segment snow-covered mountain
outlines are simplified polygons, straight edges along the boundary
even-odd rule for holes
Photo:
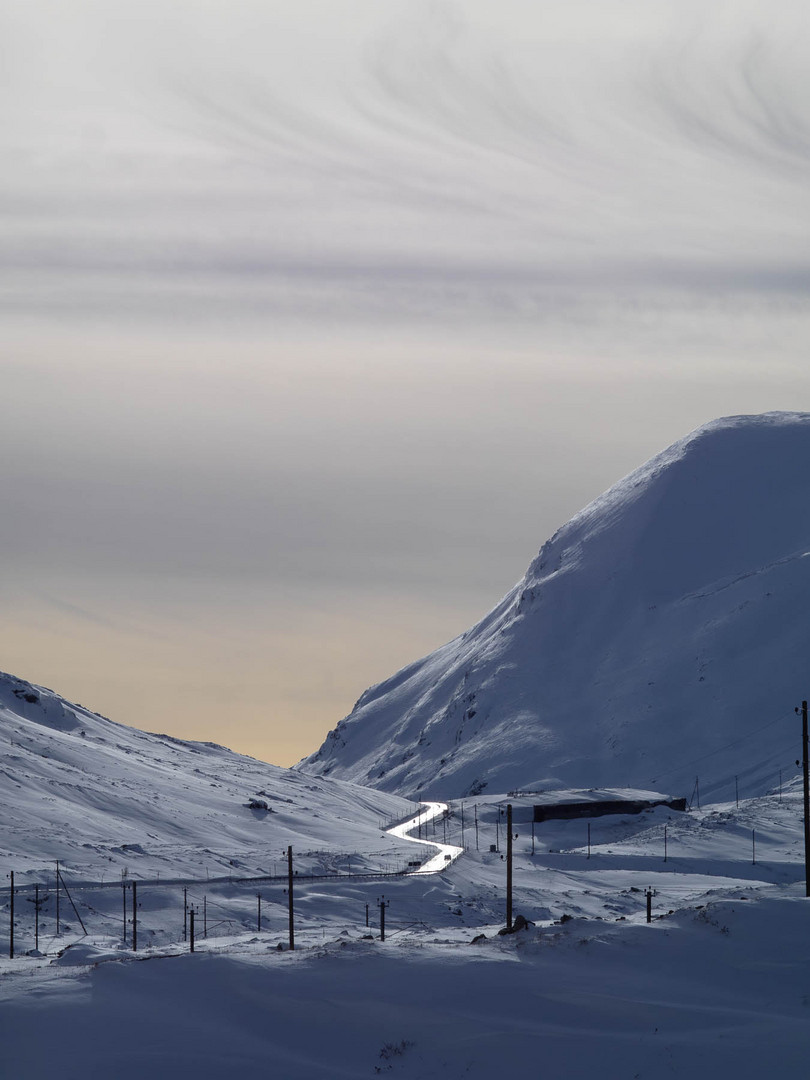
[[[801,743],[793,708],[810,690],[810,414],[774,413],[720,419],[701,427],[616,484],[561,528],[544,546],[521,582],[474,628],[365,693],[318,751],[297,766],[308,774],[339,777],[400,793],[450,796],[524,788],[625,784],[690,795],[698,775],[700,793],[725,797],[769,789],[794,770]]]
[[[19,883],[59,859],[73,874],[112,878],[125,871],[135,877],[269,873],[281,861],[284,848],[291,843],[299,856],[316,849],[321,860],[352,852],[358,870],[368,858],[375,867],[396,848],[390,838],[381,838],[380,821],[405,814],[411,807],[401,799],[338,781],[324,781],[249,758],[212,743],[189,742],[126,727],[66,701],[52,691],[0,673],[0,872],[16,869]]]

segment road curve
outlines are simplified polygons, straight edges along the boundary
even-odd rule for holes
[[[426,862],[406,876],[437,873],[445,869],[463,853],[463,848],[453,845],[428,840],[408,835],[410,831],[416,828],[422,823],[426,823],[443,814],[448,808],[447,804],[439,802],[425,802],[420,804],[420,810],[415,816],[387,830],[388,833],[400,839],[414,842],[424,846],[429,846],[437,849],[437,853],[429,858]]]

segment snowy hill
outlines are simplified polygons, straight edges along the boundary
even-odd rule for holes
[[[523,579],[475,628],[363,694],[353,711],[298,768],[310,774],[339,777],[402,793],[449,797],[519,788],[627,785],[689,795],[699,774],[702,794],[733,798],[736,775],[740,792],[752,795],[777,786],[780,768],[792,772],[801,745],[792,707],[809,694],[807,613],[810,605],[810,414],[774,413],[719,419],[695,431],[616,484],[564,526],[544,546]]]
[[[299,854],[311,850],[355,853],[355,867],[368,857],[374,865],[397,848],[380,836],[380,822],[405,813],[411,808],[400,799],[337,781],[325,782],[248,758],[211,743],[188,742],[124,727],[63,699],[51,691],[0,673],[0,837],[0,873],[14,868],[19,883],[59,860],[75,875],[119,877],[124,870],[131,877],[268,873],[290,843]]]

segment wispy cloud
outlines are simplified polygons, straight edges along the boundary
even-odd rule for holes
[[[5,87],[0,102],[0,303],[4,332],[0,466],[1,642],[16,657],[17,627],[42,597],[75,644],[56,672],[113,667],[123,701],[129,665],[162,665],[161,682],[192,684],[202,655],[211,699],[217,656],[208,633],[228,642],[228,664],[295,709],[295,685],[321,656],[347,664],[332,639],[342,617],[359,661],[350,679],[383,678],[381,643],[409,599],[409,632],[398,639],[404,663],[499,599],[551,531],[602,488],[691,427],[721,413],[810,407],[809,219],[810,23],[794,0],[742,0],[730,6],[687,0],[490,1],[266,0],[165,0],[158,9],[130,0],[29,0],[2,5]],[[58,634],[25,637],[27,677],[60,659]],[[343,682],[335,700],[348,704],[362,689]],[[321,698],[323,731],[339,716]],[[421,610],[431,636],[415,633]]]

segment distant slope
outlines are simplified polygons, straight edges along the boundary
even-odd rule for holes
[[[273,863],[280,865],[284,848],[291,843],[299,855],[311,849],[364,853],[394,850],[390,840],[381,839],[379,824],[384,818],[404,815],[411,807],[398,798],[338,781],[323,781],[254,760],[212,743],[189,742],[125,727],[66,701],[51,691],[0,673],[0,872],[16,869],[19,880],[58,859],[78,875],[117,877],[124,870],[135,876],[199,874],[207,869],[211,875],[267,873]],[[267,804],[267,810],[249,808],[251,798]]]
[[[780,766],[791,769],[801,748],[792,708],[810,689],[810,414],[776,413],[720,419],[700,428],[615,485],[566,524],[544,546],[521,582],[473,629],[365,693],[319,750],[296,767],[311,774],[336,776],[411,795],[447,796],[541,786],[637,786],[689,794],[699,773],[703,794],[732,797],[737,774],[741,792],[753,793],[775,786]]]

